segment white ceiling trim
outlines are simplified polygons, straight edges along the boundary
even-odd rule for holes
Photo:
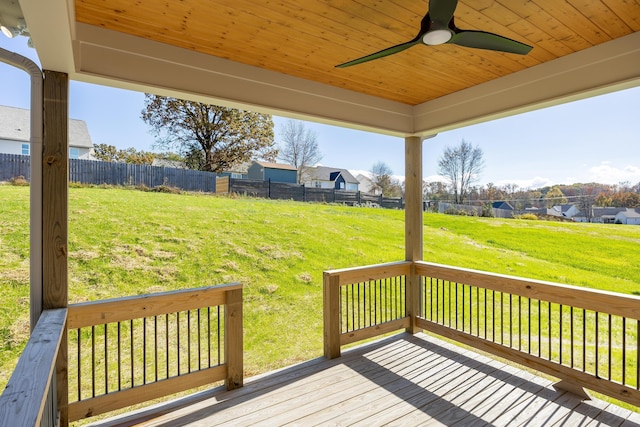
[[[205,102],[306,119],[396,135],[403,135],[412,132],[412,107],[407,105],[251,66],[84,24],[77,24],[76,31],[78,40],[74,42],[75,72],[71,77],[75,80],[92,81],[125,88]]]
[[[640,85],[640,31],[627,36],[548,62],[521,71],[417,106],[414,112],[416,133],[427,135],[486,121],[560,104]]]
[[[75,22],[73,0],[20,0],[43,68],[68,73],[71,79],[211,103],[398,136],[427,135],[621,89],[640,85],[640,32],[452,94],[436,99],[415,107],[258,68]]]

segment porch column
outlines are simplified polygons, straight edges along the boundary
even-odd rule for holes
[[[42,171],[42,241],[43,309],[65,308],[68,304],[68,160],[68,74],[44,70],[43,95],[43,130]],[[68,426],[67,334],[65,328],[56,365],[56,377],[58,394],[58,408],[60,412],[60,426]]]
[[[419,261],[423,259],[423,218],[422,195],[422,137],[405,137],[405,261]],[[410,275],[407,277],[406,292],[407,315],[411,317],[411,326],[406,330],[410,333],[416,333],[420,331],[415,325],[416,316],[419,312],[420,278],[414,273],[415,269],[412,267]]]

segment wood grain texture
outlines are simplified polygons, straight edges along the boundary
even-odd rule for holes
[[[325,276],[339,276],[338,286],[349,284],[360,283],[375,280],[379,280],[387,278],[406,275],[410,273],[411,262],[407,261],[396,262],[372,265],[367,266],[325,271]]]
[[[148,384],[80,401],[69,403],[69,420],[74,421],[120,409],[151,400],[219,381],[224,380],[227,375],[227,365],[222,365],[189,373]]]
[[[340,345],[344,345],[380,336],[388,333],[397,331],[402,329],[406,329],[410,327],[411,321],[411,317],[405,317],[403,318],[394,320],[378,324],[374,326],[363,328],[358,330],[340,334]]]
[[[68,172],[69,168],[68,115],[69,85],[68,87],[68,74],[44,70],[43,91],[43,117],[42,190],[42,237],[43,309],[65,308],[68,304]],[[60,353],[57,358],[56,370],[57,403],[60,414],[60,424],[65,427],[68,423],[67,410],[68,405],[67,342],[66,330],[61,336]]]
[[[68,275],[67,266],[68,250],[67,246],[68,234],[68,78],[66,74],[44,70],[43,157],[42,173],[43,181],[43,225],[43,309],[67,307],[68,302]]]
[[[198,308],[222,305],[226,303],[226,293],[232,291],[241,289],[241,284],[234,283],[194,289],[171,291],[154,294],[118,298],[106,300],[75,304],[69,305],[69,313],[68,328],[72,329],[152,316],[189,310]]]
[[[65,328],[67,309],[62,308],[43,311],[35,328],[0,399],[0,426],[7,427],[29,427],[40,425],[43,410],[55,371],[55,365]]]
[[[574,384],[578,384],[593,391],[599,392],[636,406],[640,408],[640,391],[631,387],[615,383],[552,361],[516,350],[497,343],[491,342],[457,330],[422,319],[417,319],[417,325],[426,330],[471,346],[476,349],[513,361],[529,368],[548,374]]]
[[[229,390],[242,387],[243,383],[243,362],[244,358],[243,347],[243,317],[242,288],[227,291],[227,298],[225,310],[225,360],[227,367],[226,386]]]
[[[323,276],[323,298],[324,356],[329,359],[339,357],[341,353],[340,342],[340,298],[339,294],[340,280],[340,275],[325,272]]]
[[[186,0],[179,2],[152,0],[143,2],[88,0],[75,0],[75,11],[77,21],[219,57],[392,100],[415,105],[558,58],[639,30],[640,22],[640,6],[636,1],[540,0],[525,2],[460,0],[454,16],[459,28],[492,32],[535,46],[530,55],[524,56],[446,45],[429,47],[420,45],[383,59],[336,71],[335,65],[412,39],[418,32],[420,21],[427,11],[428,3],[403,0],[363,2],[359,1],[281,0],[258,2],[247,0]]]
[[[330,425],[376,426],[389,425],[440,425],[459,426],[482,425],[600,425],[618,426],[638,423],[640,414],[597,400],[582,402],[578,396],[553,390],[552,381],[421,333],[416,335],[402,334],[344,351],[342,357],[330,360],[320,358],[247,379],[243,388],[228,391],[223,387],[157,407],[157,417],[151,410],[99,422],[98,426],[139,425],[147,427],[177,425],[183,426]]]
[[[417,262],[416,267],[417,273],[426,276],[479,287],[526,297],[570,306],[640,320],[640,297],[633,295],[626,295],[603,291],[541,281],[447,266],[423,262]]]

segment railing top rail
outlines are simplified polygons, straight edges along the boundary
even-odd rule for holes
[[[67,308],[44,310],[38,321],[11,377],[0,399],[0,425],[14,427],[39,425],[54,372],[54,368],[67,318]]]
[[[365,282],[373,280],[377,280],[400,275],[406,275],[410,273],[412,261],[400,261],[397,262],[378,264],[353,268],[330,270],[324,272],[324,278],[340,276],[339,285]]]
[[[530,298],[616,315],[640,320],[640,297],[636,296],[545,281],[512,276],[438,264],[419,261],[416,264],[416,273],[431,277],[469,285],[481,287],[496,291],[505,292]]]
[[[165,292],[80,303],[69,305],[68,324],[68,329],[73,329],[146,317],[182,311],[211,306],[222,305],[226,303],[226,292],[243,288],[241,283],[226,284],[192,289],[169,291]]]

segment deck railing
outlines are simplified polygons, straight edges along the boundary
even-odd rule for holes
[[[421,286],[421,312],[416,321],[417,326],[560,378],[568,386],[583,387],[640,406],[640,298],[633,296],[533,280],[418,262],[415,271],[423,278]]]
[[[70,305],[68,309],[68,336],[69,420],[74,421],[223,380],[229,390],[241,386],[243,381],[242,306],[242,287],[238,283],[196,289],[184,290]]]
[[[339,356],[341,346],[410,326],[410,318],[407,314],[406,303],[407,278],[410,274],[411,262],[398,262],[351,269],[335,270],[324,272],[324,355],[330,358]]]
[[[57,402],[56,373],[55,368],[56,360],[60,351],[61,338],[64,332],[67,313],[66,309],[44,310],[38,321],[11,377],[0,399],[0,425],[9,427],[34,426],[52,427],[58,425],[59,417]]]
[[[332,358],[339,355],[341,345],[411,326],[432,332],[562,379],[558,386],[577,391],[583,387],[640,406],[640,297],[451,267],[423,262],[406,262],[325,272],[325,355]],[[377,283],[386,283],[391,278],[407,277],[418,275],[417,291],[413,292],[407,287],[404,301],[394,293],[378,291],[377,296],[389,301],[376,301],[377,306],[403,305],[409,314],[413,295],[418,299],[416,316],[374,317],[375,321],[364,325],[358,321],[367,303],[362,289]]]

